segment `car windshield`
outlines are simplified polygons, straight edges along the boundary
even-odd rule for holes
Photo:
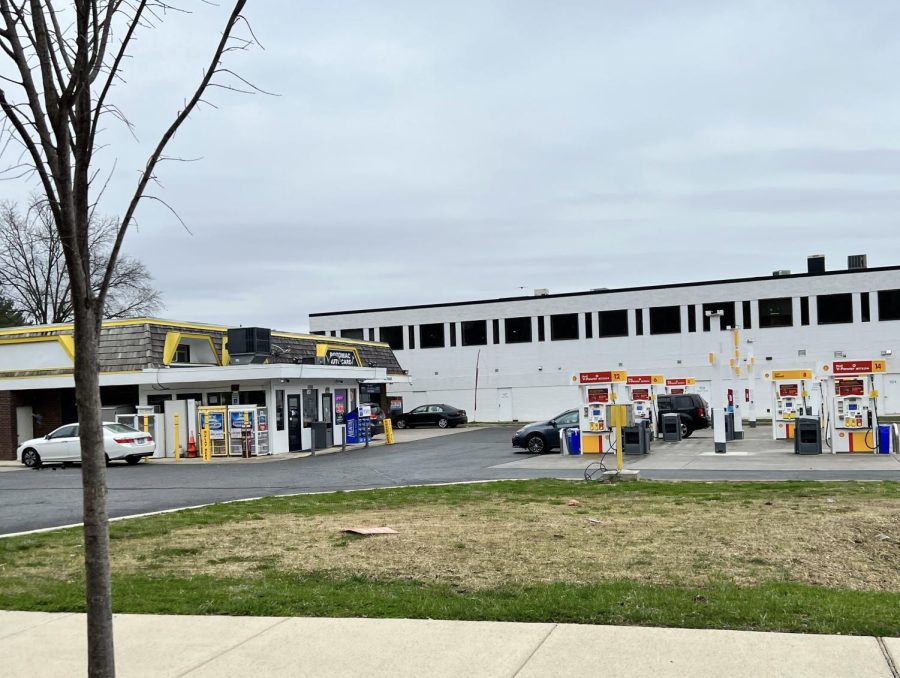
[[[135,429],[129,426],[119,423],[105,423],[104,426],[105,429],[113,433],[129,433],[140,432]]]

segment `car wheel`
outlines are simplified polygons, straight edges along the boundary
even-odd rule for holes
[[[408,425],[405,419],[398,419],[396,423],[396,427],[399,429],[405,429],[409,426]]]
[[[139,463],[141,461],[142,457],[135,455],[130,455],[132,456],[127,456],[125,459],[126,463],[130,465],[135,465]]]
[[[547,448],[546,442],[542,436],[538,434],[534,434],[527,439],[526,446],[529,452],[536,454],[545,452]]]
[[[39,468],[42,463],[40,456],[36,450],[30,448],[23,451],[22,461],[25,466],[29,468]]]
[[[449,423],[447,419],[442,417],[437,421],[439,428],[445,429],[448,427]]]
[[[690,437],[693,431],[685,422],[681,422],[681,437],[685,439]]]

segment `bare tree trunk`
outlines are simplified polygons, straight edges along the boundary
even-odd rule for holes
[[[75,300],[75,391],[82,455],[85,578],[87,609],[87,639],[89,676],[109,678],[115,675],[115,663],[112,622],[107,501],[106,468],[101,412],[98,360],[100,318],[92,301],[83,297]]]

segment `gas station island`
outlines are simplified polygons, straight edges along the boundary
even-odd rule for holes
[[[388,345],[375,342],[274,331],[266,328],[240,328],[146,318],[104,322],[100,336],[101,396],[105,421],[118,421],[151,433],[157,443],[156,457],[191,456],[242,457],[318,449],[355,441],[366,432],[356,417],[367,404],[377,404],[387,413],[386,384],[410,381]],[[0,329],[0,459],[14,459],[17,444],[77,421],[73,373],[74,343],[71,324]]]

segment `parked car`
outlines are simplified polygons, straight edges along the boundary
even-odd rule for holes
[[[543,453],[559,448],[559,431],[579,426],[579,412],[576,408],[562,413],[551,419],[525,426],[516,431],[512,439],[513,447],[521,448],[533,453]]]
[[[455,427],[468,422],[466,411],[446,404],[427,404],[415,408],[407,413],[399,414],[394,417],[395,426],[400,429],[422,426],[435,425],[441,428]]]
[[[709,406],[699,394],[680,394],[678,395],[657,395],[657,404],[659,415],[658,430],[662,432],[662,415],[674,413],[678,414],[681,422],[681,432],[682,438],[687,438],[696,430],[711,427]]]
[[[26,441],[17,448],[16,459],[29,468],[39,468],[43,463],[66,462],[81,462],[81,454],[78,424],[69,424],[60,427],[42,438],[37,438]],[[156,445],[151,435],[121,423],[103,423],[104,448],[107,463],[114,460],[123,460],[130,464],[136,464],[144,457],[153,455]]]
[[[384,413],[379,404],[369,403],[371,412],[370,417],[370,435],[373,436],[385,433],[384,432]]]

